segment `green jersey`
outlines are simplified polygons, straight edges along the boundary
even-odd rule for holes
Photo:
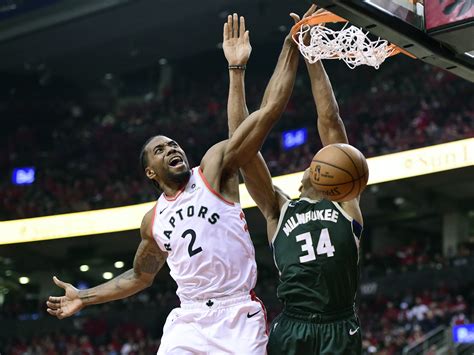
[[[359,280],[359,242],[362,229],[360,225],[349,216],[337,203],[326,200],[315,201],[304,198],[295,201],[289,201],[282,208],[277,230],[272,241],[274,260],[279,271],[280,281],[277,292],[278,296],[286,307],[305,312],[316,313],[330,313],[353,307]]]

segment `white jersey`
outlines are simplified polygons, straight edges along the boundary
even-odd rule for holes
[[[192,169],[190,178],[186,186],[172,198],[166,196],[162,194],[159,198],[155,207],[152,229],[153,236],[161,250],[168,253],[167,262],[169,266],[171,275],[178,285],[177,294],[182,302],[196,301],[245,293],[249,293],[255,286],[257,273],[256,269],[255,252],[240,204],[227,201],[209,185],[200,168],[196,167]]]

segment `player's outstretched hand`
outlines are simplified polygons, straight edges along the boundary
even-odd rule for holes
[[[79,291],[69,283],[66,283],[60,280],[54,275],[53,280],[55,284],[65,290],[65,295],[60,297],[56,297],[50,296],[47,302],[47,312],[52,315],[57,317],[58,319],[62,319],[70,316],[81,310],[84,306],[83,302],[79,297]]]
[[[223,30],[223,47],[224,53],[229,65],[246,65],[251,53],[252,48],[250,44],[249,35],[249,31],[245,27],[245,18],[241,15],[239,19],[238,14],[234,13],[233,15],[229,15],[227,21],[224,25]]]
[[[306,18],[313,15],[313,14],[318,13],[324,11],[324,9],[320,9],[317,11],[316,12],[317,6],[314,4],[313,3],[303,16],[303,18]],[[300,17],[298,14],[294,13],[290,13],[290,17],[293,19],[295,24],[300,21]]]
[[[311,16],[315,14],[318,14],[325,11],[325,10],[321,8],[322,9],[317,10],[317,6],[313,3],[308,10],[307,10],[303,16],[303,18],[306,18]],[[290,17],[293,19],[295,24],[299,22],[301,19],[299,15],[295,13],[290,13]],[[309,40],[309,31],[307,31],[305,35],[304,40],[305,44],[308,44]],[[287,35],[291,38],[291,34]]]

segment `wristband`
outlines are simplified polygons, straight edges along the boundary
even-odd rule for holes
[[[232,69],[239,70],[246,70],[246,65],[229,65],[228,68],[230,70],[234,70]]]

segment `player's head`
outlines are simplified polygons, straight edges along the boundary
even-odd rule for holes
[[[147,177],[151,180],[155,187],[159,188],[164,184],[176,184],[181,185],[187,182],[190,176],[190,167],[185,153],[176,141],[162,135],[157,135],[147,140],[143,146],[140,155],[140,160],[141,166]]]
[[[310,175],[310,168],[308,167],[304,172],[299,189],[300,195],[300,197],[309,197],[314,199],[317,198],[321,198],[320,194],[315,190],[311,182]]]

